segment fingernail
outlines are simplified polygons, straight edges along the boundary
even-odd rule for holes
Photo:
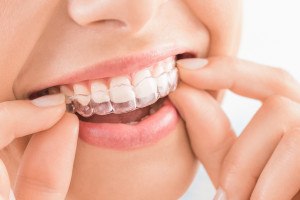
[[[203,58],[191,58],[187,59],[182,59],[177,61],[177,66],[178,66],[185,69],[192,70],[196,70],[202,68],[208,64],[208,60]]]
[[[32,104],[36,105],[34,106],[43,107],[49,107],[59,105],[64,103],[65,101],[65,96],[62,94],[54,94],[56,95],[51,95],[43,96],[33,100],[31,100]]]
[[[227,198],[225,193],[223,189],[219,188],[216,192],[216,194],[213,200],[227,200]]]

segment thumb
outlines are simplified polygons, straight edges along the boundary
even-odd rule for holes
[[[231,128],[230,122],[217,101],[210,95],[206,92],[195,89],[184,84],[180,83],[176,91],[169,95],[171,100],[186,123],[186,126],[190,140],[191,146],[196,156],[203,164],[214,185],[218,187],[218,181],[223,160],[228,151],[232,145],[236,137]]]
[[[30,200],[40,199],[47,200],[52,199],[54,200],[65,199],[71,179],[73,166],[77,144],[79,124],[78,119],[75,115],[66,113],[62,119],[54,126],[50,129],[33,135],[29,143],[23,156],[23,159],[18,172],[15,187],[15,194],[17,199],[32,199]]]

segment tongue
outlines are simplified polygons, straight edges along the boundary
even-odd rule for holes
[[[127,123],[139,121],[144,117],[148,115],[149,115],[150,107],[150,106],[147,107],[138,109],[128,113],[122,114],[111,114],[102,116],[100,115],[94,115],[90,117],[86,118],[79,115],[78,116],[81,121],[83,121],[95,123]]]

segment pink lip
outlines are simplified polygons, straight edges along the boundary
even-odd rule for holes
[[[92,65],[66,77],[63,78],[67,82],[77,82],[86,80],[90,80],[110,77],[122,75],[131,73],[152,65],[171,56],[186,52],[183,50],[185,49],[174,48],[163,51],[152,51],[126,57],[115,58],[111,60],[109,60],[96,64]]]
[[[122,150],[126,150],[139,148],[156,143],[161,139],[168,135],[175,127],[178,121],[179,117],[175,108],[168,99],[163,103],[163,106],[155,113],[146,119],[135,125],[120,124],[100,123],[93,123],[80,121],[80,131],[79,135],[82,140],[90,144],[95,146],[113,149]]]
[[[39,83],[36,88],[31,88],[31,91],[27,91],[27,95],[41,90],[47,88],[54,86],[69,84],[84,81],[117,76],[132,73],[139,70],[152,65],[171,56],[172,56],[184,53],[197,54],[189,48],[181,47],[174,46],[170,47],[153,50],[148,51],[123,57],[117,57],[113,59],[90,65],[81,68],[77,70],[72,70],[72,72],[65,74],[61,74],[60,77],[56,77],[51,79],[45,80],[45,82]]]

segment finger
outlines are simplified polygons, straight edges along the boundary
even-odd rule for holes
[[[10,187],[10,182],[8,174],[5,166],[1,159],[0,160],[0,199],[9,199]]]
[[[207,60],[203,59],[183,59],[178,61],[177,64],[179,71],[181,80],[188,84],[198,89],[213,90],[229,89],[238,94],[244,96],[261,100],[268,98],[269,96],[278,95],[285,96],[294,100],[300,102],[300,93],[299,89],[300,87],[299,83],[286,72],[283,70],[278,68],[270,67],[230,57],[214,57]]]
[[[38,98],[32,101],[26,100],[11,101],[7,102],[0,103],[0,149],[9,144],[13,139],[44,130],[45,130],[53,126],[63,115],[65,111],[65,97],[61,93],[56,95],[50,95]]]
[[[48,200],[51,199],[56,200],[65,199],[70,183],[72,172],[78,135],[78,120],[76,116],[68,113],[53,127],[46,131],[33,135],[29,143],[23,156],[23,159],[18,172],[15,188],[15,194],[16,198],[33,200],[38,199]]]
[[[218,179],[222,161],[228,150],[234,141],[236,137],[232,130],[228,119],[220,107],[220,106],[213,97],[204,91],[200,91],[183,84],[179,84],[177,90],[169,96],[171,100],[185,121],[191,144],[193,150],[198,159],[202,162],[208,173],[214,185],[218,185]]]
[[[274,96],[267,99],[238,139],[231,148],[223,163],[220,182],[220,186],[225,192],[228,199],[249,199],[259,177],[265,166],[288,127],[296,127],[300,125],[300,109],[298,104],[284,97]],[[273,199],[271,198],[261,198],[264,199]]]
[[[300,188],[300,147],[300,128],[294,129],[284,135],[282,139],[267,164],[259,178],[252,195],[252,199],[261,199],[284,200],[289,200],[293,198],[298,192]]]

